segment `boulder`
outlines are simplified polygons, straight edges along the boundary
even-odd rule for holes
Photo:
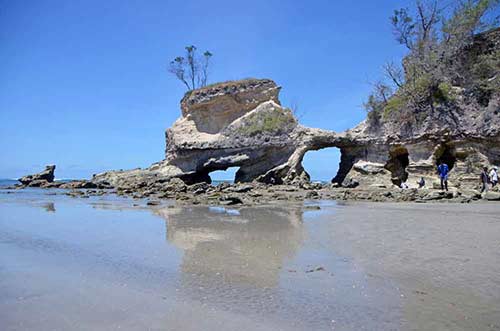
[[[493,201],[500,201],[500,192],[488,191],[489,192],[485,192],[482,194],[482,198],[486,200]]]
[[[459,192],[462,197],[466,199],[472,200],[476,200],[481,199],[482,196],[480,192],[476,190],[460,190]]]
[[[50,183],[54,181],[54,173],[56,166],[54,165],[49,165],[41,172],[36,174],[30,175],[25,176],[18,179],[23,185],[25,185],[33,187],[38,187],[42,186],[46,183]]]
[[[225,196],[221,196],[219,200],[220,200],[222,205],[231,205],[242,204],[243,202],[238,196],[232,195],[223,195]]]
[[[440,191],[432,191],[423,197],[423,200],[427,201],[434,200],[440,200],[448,197],[449,196],[448,192]],[[451,195],[450,197],[452,197],[452,192]]]

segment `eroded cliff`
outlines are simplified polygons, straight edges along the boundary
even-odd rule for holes
[[[430,185],[434,181],[437,164],[442,160],[450,166],[450,186],[476,187],[481,167],[500,164],[500,89],[493,89],[486,98],[467,88],[466,82],[459,86],[451,86],[447,100],[416,109],[398,109],[379,118],[369,117],[353,129],[340,133],[301,126],[291,110],[281,105],[279,99],[280,87],[270,79],[246,79],[215,84],[186,93],[180,104],[181,116],[166,132],[166,158],[148,168],[128,171],[113,171],[93,176],[93,181],[120,187],[140,187],[152,182],[166,182],[173,178],[179,178],[189,184],[211,181],[210,172],[238,166],[235,182],[247,182],[254,181],[273,184],[299,184],[309,181],[309,176],[302,166],[303,157],[307,151],[337,146],[342,154],[338,172],[331,182],[346,186],[358,185],[362,188],[399,186],[405,181],[411,188],[422,176]],[[477,46],[466,51],[477,55],[486,52],[497,52],[500,47],[500,28],[478,38]],[[488,81],[499,82],[500,74],[497,74]],[[464,59],[471,59],[471,55],[464,55]]]

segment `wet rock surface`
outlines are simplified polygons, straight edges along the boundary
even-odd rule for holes
[[[159,205],[165,200],[173,200],[182,205],[251,205],[268,204],[276,202],[294,202],[308,200],[324,200],[390,202],[416,202],[420,203],[441,202],[448,202],[467,203],[475,201],[500,201],[499,187],[492,188],[483,194],[478,190],[480,186],[476,183],[476,189],[464,188],[453,188],[448,191],[434,189],[434,185],[429,188],[409,188],[403,189],[393,185],[378,185],[362,186],[354,179],[346,180],[344,184],[334,183],[330,184],[317,182],[303,182],[296,184],[287,184],[275,185],[263,183],[257,181],[246,183],[236,183],[222,182],[217,185],[202,182],[189,185],[179,178],[166,179],[165,177],[146,175],[136,175],[130,181],[119,181],[117,186],[111,186],[108,182],[101,180],[77,180],[66,182],[55,181],[49,182],[43,179],[34,179],[27,185],[20,185],[13,188],[37,187],[45,189],[61,189],[61,193],[76,198],[85,198],[109,194],[114,194],[135,199],[145,199],[147,205],[154,206]],[[52,190],[50,194],[58,194]]]
[[[87,189],[73,188],[69,190],[62,190],[61,193],[76,198],[87,198],[91,196],[96,196],[112,194],[137,200],[144,200],[146,205],[153,206],[161,205],[172,200],[181,205],[243,205],[247,206],[260,205],[267,205],[277,203],[290,203],[319,200],[356,201],[385,202],[447,203],[468,203],[480,201],[500,201],[500,193],[495,189],[481,194],[478,190],[466,189],[455,189],[448,191],[444,191],[427,188],[418,189],[414,188],[403,189],[393,186],[389,188],[360,188],[338,187],[337,185],[316,183],[312,186],[305,186],[306,188],[294,185],[271,185],[255,182],[243,184],[221,183],[217,185],[202,183],[188,185],[175,179],[172,183],[160,183],[154,182],[134,188],[119,187],[114,189]],[[311,209],[317,209],[314,205]]]

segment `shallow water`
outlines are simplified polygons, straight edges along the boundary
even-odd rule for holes
[[[357,204],[339,205],[333,202],[308,202],[322,207],[319,211],[299,205],[281,205],[234,208],[210,207],[175,207],[172,203],[156,208],[146,208],[144,202],[108,197],[77,199],[35,189],[12,192],[0,191],[0,330],[355,330],[500,330],[500,206],[496,204],[452,205]]]

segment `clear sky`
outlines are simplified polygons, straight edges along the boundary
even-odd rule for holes
[[[399,60],[404,50],[394,41],[388,17],[394,9],[407,6],[407,1],[358,0],[354,1],[281,1],[265,0],[241,1],[180,1],[158,0],[140,1],[110,0],[64,1],[46,0],[18,1],[0,0],[0,118],[2,125],[0,132],[0,178],[10,178],[41,170],[45,164],[57,164],[56,178],[82,178],[104,170],[144,167],[164,158],[164,131],[180,115],[179,101],[185,91],[183,85],[166,71],[167,63],[176,56],[183,54],[184,46],[193,44],[202,50],[208,49],[214,54],[210,82],[250,77],[274,79],[282,87],[281,100],[284,105],[298,104],[302,113],[301,122],[306,125],[339,131],[352,127],[366,117],[362,105],[371,88],[369,83],[380,76],[382,63],[392,60]],[[331,149],[306,154],[304,165],[314,179],[329,179],[334,176],[338,165],[338,151]]]

